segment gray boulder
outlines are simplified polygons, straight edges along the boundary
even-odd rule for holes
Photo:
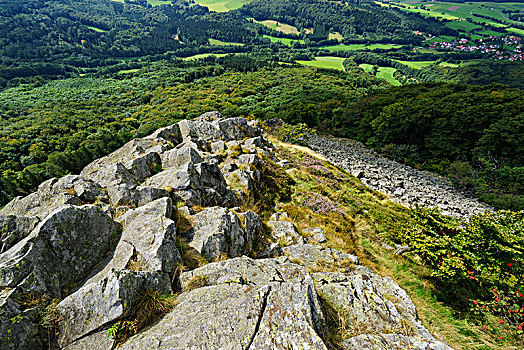
[[[325,269],[334,268],[347,269],[359,263],[358,258],[353,255],[346,254],[334,249],[311,244],[297,244],[282,248],[283,251],[290,260],[304,266],[310,267],[325,268]]]
[[[200,163],[204,160],[195,149],[190,147],[184,147],[182,148],[176,148],[163,153],[161,156],[162,160],[162,165],[165,169],[174,167],[177,168],[182,166],[185,164],[190,162],[194,164]]]
[[[358,335],[342,342],[341,348],[345,350],[380,350],[384,349],[397,350],[411,349],[416,350],[451,350],[452,348],[445,344],[439,341],[432,341],[416,336],[412,337],[400,334],[382,334],[378,335]]]
[[[236,214],[226,208],[218,207],[212,207],[204,210],[192,216],[193,229],[188,232],[188,239],[189,245],[205,257],[209,261],[219,258],[221,254],[226,254],[231,257],[239,256],[250,253],[252,249],[256,233],[254,226],[258,224],[254,213],[246,214],[244,217],[246,224],[251,229],[248,231],[244,230],[240,221]]]
[[[123,227],[121,238],[112,254],[94,271],[89,279],[85,284],[98,283],[113,270],[133,269],[143,271],[172,273],[175,269],[176,265],[181,262],[181,257],[176,245],[176,223],[171,219],[173,208],[171,198],[161,198],[136,209],[128,211],[116,219]]]
[[[237,140],[242,140],[245,138],[250,138],[258,136],[261,134],[261,129],[254,126],[245,119],[243,118],[229,118],[225,119],[221,119],[212,123],[217,126],[220,132],[224,137],[226,141]]]
[[[304,238],[300,235],[296,229],[294,224],[290,222],[286,221],[270,221],[266,224],[271,230],[272,237],[280,243],[286,245],[297,244],[301,244],[305,243]]]
[[[57,305],[57,311],[60,316],[59,326],[60,332],[59,345],[63,347],[106,324],[113,322],[130,314],[136,304],[139,294],[148,290],[155,290],[165,294],[171,293],[170,280],[169,275],[147,272],[115,271],[113,270],[98,283],[88,284],[66,298]]]
[[[0,255],[0,287],[7,288],[19,287],[26,291],[39,295],[46,294],[52,297],[62,296],[63,292],[71,289],[91,271],[95,265],[102,261],[110,248],[112,242],[118,235],[121,227],[98,207],[91,205],[87,205],[80,207],[66,205],[54,211],[32,231],[29,235],[5,252]]]
[[[24,238],[35,228],[39,221],[37,217],[27,217],[10,215],[8,216],[0,216],[0,254],[6,251],[18,242]]]
[[[302,230],[302,233],[307,235],[309,237],[307,238],[310,243],[323,243],[327,241],[327,239],[323,230],[319,227],[315,227],[311,228],[307,228]]]
[[[119,348],[123,350],[162,349],[182,350],[191,349],[225,349],[238,350],[249,349],[256,332],[258,323],[266,305],[270,286],[248,286],[236,284],[234,285],[219,285],[202,288],[181,294],[177,299],[178,303],[174,310],[167,315],[159,322],[147,330],[129,340]]]
[[[184,141],[188,139],[194,141],[196,140],[205,142],[216,141],[221,139],[221,135],[218,129],[211,123],[204,120],[200,120],[183,120],[178,123],[180,131],[181,136]]]
[[[36,309],[23,310],[18,303],[13,300],[16,295],[16,289],[0,291],[0,348],[4,350],[33,349],[39,349],[43,347],[39,332]]]

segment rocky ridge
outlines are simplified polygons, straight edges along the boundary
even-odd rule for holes
[[[332,162],[339,165],[354,176],[360,179],[362,183],[373,189],[388,195],[392,201],[408,206],[416,205],[433,208],[437,208],[445,215],[468,219],[472,216],[492,210],[492,208],[474,199],[466,197],[454,188],[450,181],[431,173],[418,170],[381,156],[365,147],[360,142],[344,139],[339,139],[316,135],[309,135],[308,146]]]
[[[329,308],[336,310],[352,330],[339,346],[345,349],[451,349],[422,326],[410,297],[391,278],[379,276],[359,263],[358,257],[319,245],[327,240],[321,228],[309,228],[307,241],[283,213],[275,213],[265,225],[258,214],[238,206],[257,190],[264,158],[278,162],[275,151],[256,122],[240,118],[225,118],[213,111],[191,121],[185,120],[157,131],[149,136],[131,141],[115,152],[86,166],[80,174],[46,181],[32,195],[16,198],[0,211],[0,349],[112,349],[117,344],[106,332],[118,321],[134,315],[144,292],[153,291],[163,294],[179,293],[174,308],[155,323],[145,328],[121,345],[121,349],[327,349],[329,336]],[[51,342],[41,327],[43,306],[34,301],[46,296],[59,301],[52,311],[58,337]],[[211,262],[183,273],[184,257],[189,252]]]

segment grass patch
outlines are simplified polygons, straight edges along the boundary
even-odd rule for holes
[[[380,67],[378,70],[376,75],[377,77],[385,80],[394,86],[400,86],[401,84],[399,81],[394,78],[394,74],[397,69],[392,67]]]
[[[267,27],[274,30],[284,33],[289,34],[296,34],[296,35],[300,34],[299,30],[294,26],[275,21],[276,20],[271,20],[257,21],[253,19],[254,22],[262,24]]]
[[[215,39],[210,38],[209,41],[209,45],[216,46],[243,46],[246,44],[240,43],[230,42],[226,42]]]
[[[86,27],[97,32],[106,32],[108,31],[97,27],[91,26],[87,26],[86,24]]]
[[[171,0],[147,0],[147,1],[150,5],[154,7],[156,6],[165,5],[169,5],[171,4]]]
[[[245,4],[249,3],[253,0],[199,0],[195,0],[196,3],[202,6],[207,7],[210,11],[219,12],[227,12],[241,7]]]
[[[298,43],[303,44],[306,42],[302,39],[298,40],[286,38],[283,38],[275,37],[267,35],[263,35],[264,38],[268,38],[272,43],[280,42],[288,46],[293,46],[291,45],[295,42],[300,42]]]
[[[344,68],[342,64],[345,59],[346,58],[335,57],[324,56],[320,57],[315,57],[315,60],[313,61],[297,60],[296,62],[303,65],[306,65],[314,67],[323,68],[327,68],[339,70],[344,71]]]
[[[220,54],[206,53],[204,54],[199,54],[187,57],[182,58],[182,60],[195,60],[208,57],[210,56],[219,57],[224,57],[228,55],[229,54]]]

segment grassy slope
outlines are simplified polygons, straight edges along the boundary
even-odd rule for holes
[[[285,168],[294,181],[291,200],[276,202],[277,210],[286,211],[299,230],[316,226],[322,227],[328,239],[324,245],[359,256],[361,263],[378,273],[392,277],[400,286],[406,290],[417,307],[422,322],[433,334],[437,334],[456,349],[518,349],[509,344],[500,342],[482,330],[481,326],[459,314],[451,307],[453,300],[441,299],[446,292],[433,284],[428,271],[416,261],[404,256],[394,256],[392,252],[382,247],[382,243],[388,242],[388,237],[392,237],[404,227],[412,224],[409,214],[409,209],[391,202],[385,196],[362,185],[359,180],[337,167],[325,161],[308,148],[287,144],[271,138],[278,146],[276,155],[281,159],[287,159],[291,162]],[[321,193],[327,200],[335,202],[346,214],[345,218],[335,212],[318,213],[302,205],[305,192]]]
[[[344,68],[342,64],[345,59],[346,58],[334,57],[330,57],[324,56],[322,57],[316,57],[314,61],[297,60],[296,62],[300,64],[305,65],[321,68],[328,68],[340,70],[344,71]]]

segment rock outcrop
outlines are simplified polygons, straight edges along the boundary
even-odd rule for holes
[[[450,349],[435,339],[421,324],[411,299],[392,279],[380,277],[359,264],[358,257],[319,245],[327,240],[322,228],[316,227],[300,232],[284,213],[275,213],[265,225],[258,213],[238,207],[257,192],[265,159],[274,157],[274,149],[255,122],[240,118],[225,118],[214,111],[158,130],[149,136],[131,141],[118,150],[86,166],[80,174],[46,181],[32,195],[16,198],[0,211],[0,349],[55,347],[68,350],[113,348],[116,343],[105,334],[118,322],[138,317],[137,308],[146,295],[179,293],[174,308],[154,323],[119,346],[126,349],[327,349],[325,341],[329,331],[326,308],[336,309],[356,331],[342,343],[347,349],[387,347],[391,348]],[[59,336],[50,345],[40,326],[44,305],[30,305],[22,300],[47,296],[60,300],[52,311]],[[187,271],[187,260],[198,256],[200,267]]]

